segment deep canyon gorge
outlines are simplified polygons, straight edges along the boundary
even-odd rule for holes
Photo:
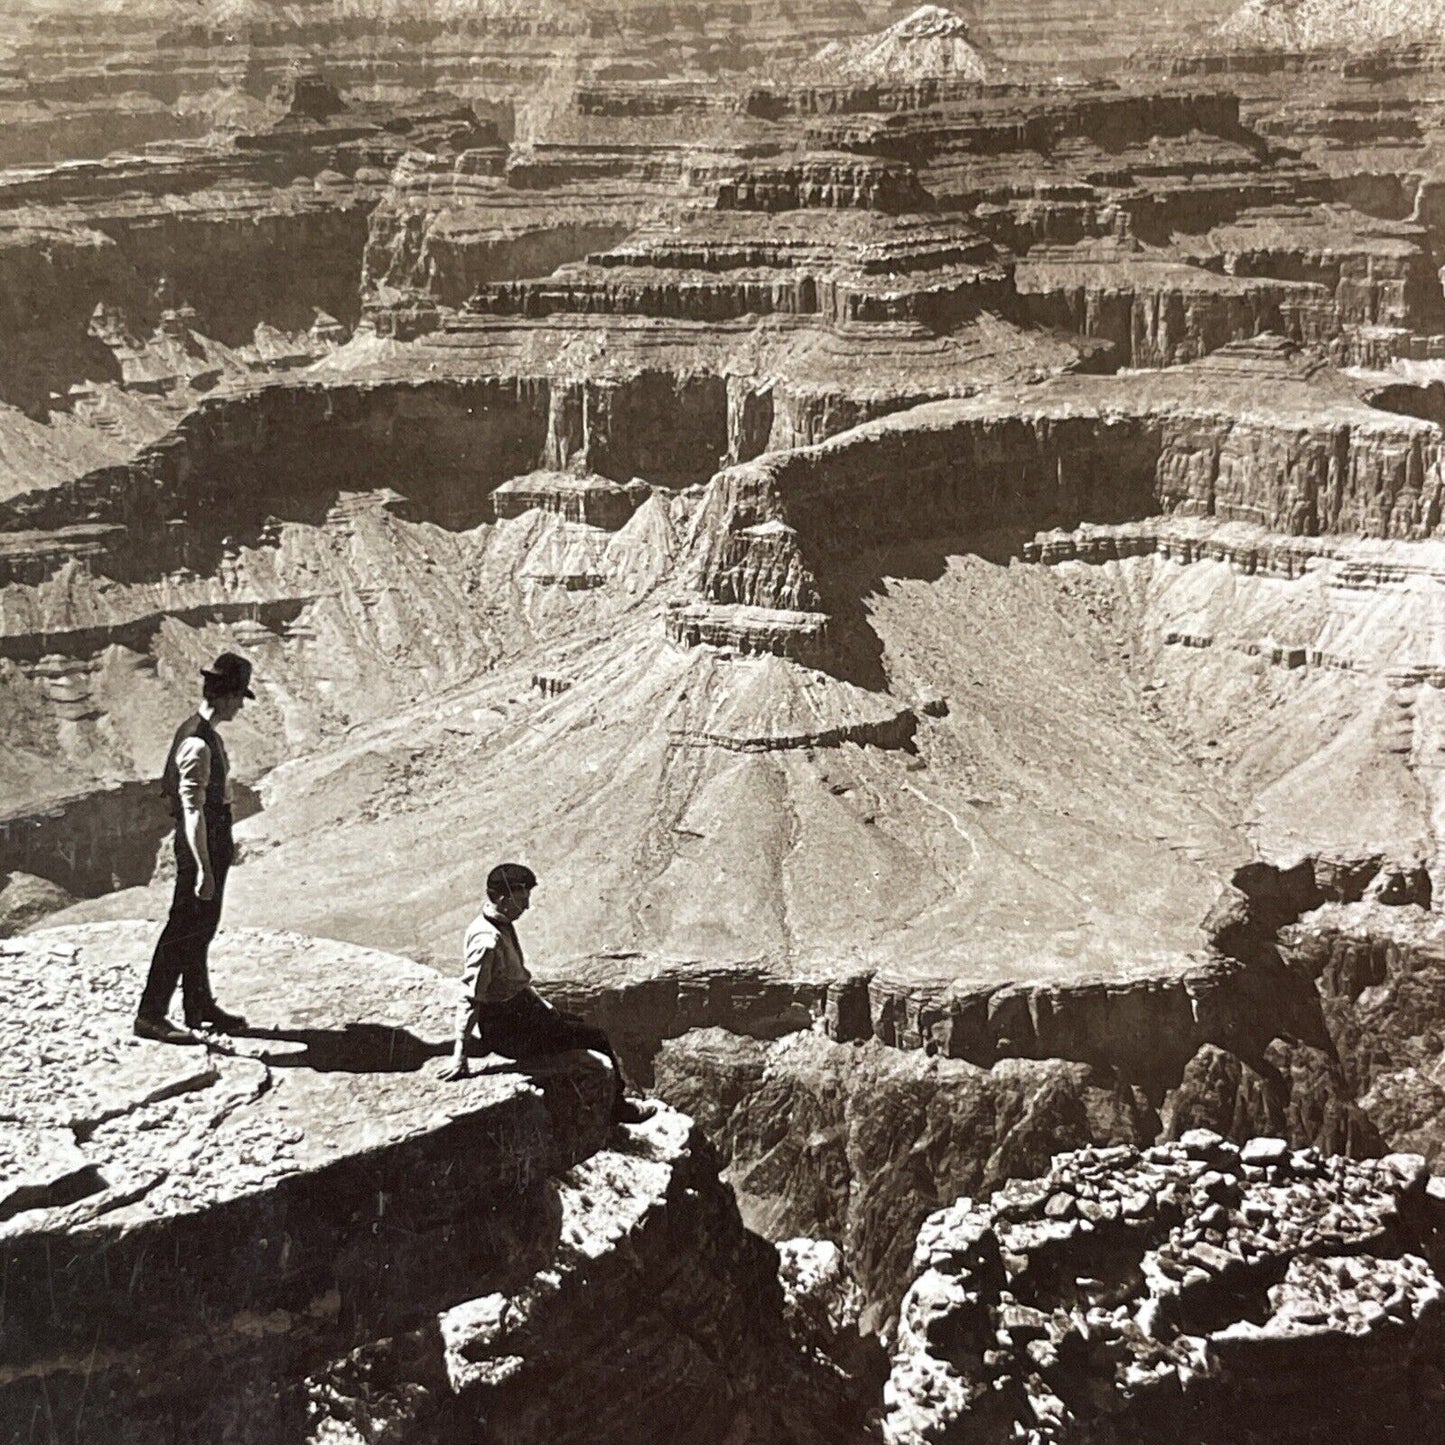
[[[1445,1422],[1445,118],[1438,0],[1362,8],[1324,0],[916,5],[885,0],[199,0],[21,0],[0,21],[0,1075],[0,1441],[348,1445],[574,1442],[1311,1442],[1434,1439]],[[133,1038],[131,1016],[172,883],[160,763],[202,668],[228,648],[254,663],[256,699],[229,728],[239,848],[211,970],[252,1027],[193,1050]],[[468,1083],[443,1081],[464,934],[493,861],[524,857],[542,880],[521,931],[542,993],[602,1026],[658,1109],[644,1124],[609,1129],[607,1072],[585,1052],[535,1066],[490,1055]]]

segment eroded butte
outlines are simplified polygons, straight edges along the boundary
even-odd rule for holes
[[[36,1291],[42,1239],[78,1251],[303,1192],[328,1171],[448,1158],[447,1133],[516,1114],[536,1125],[536,1198],[478,1181],[502,1212],[542,1203],[577,1233],[414,1262],[396,1297],[349,1305],[375,1249],[353,1210],[327,1234],[276,1230],[309,1260],[284,1301],[215,1278],[195,1307],[225,1320],[213,1358],[279,1361],[273,1438],[441,1440],[493,1409],[514,1438],[587,1438],[602,1388],[585,1371],[528,1412],[595,1275],[636,1308],[661,1287],[670,1237],[710,1282],[635,1342],[637,1380],[682,1360],[665,1336],[690,1311],[716,1314],[691,1406],[606,1416],[605,1438],[806,1439],[748,1397],[784,1379],[846,1438],[951,1439],[982,1417],[1031,1438],[1146,1439],[1152,1398],[1172,1431],[1196,1404],[1223,1440],[1291,1316],[1393,1401],[1439,1388],[1437,1188],[1414,1163],[1359,1164],[1393,1150],[1439,1161],[1445,707],[1445,242],[1435,7],[1284,4],[944,9],[877,2],[664,6],[36,4],[0,30],[0,777],[0,918],[12,987],[50,969],[71,1083],[21,1027],[7,1225]],[[217,956],[302,1057],[163,1059],[116,1032],[169,888],[158,765],[202,665],[227,647],[254,662],[259,697],[228,732],[243,819]],[[631,1069],[673,1106],[634,1157],[613,1158],[586,1090],[497,1076],[450,1096],[438,1073],[458,944],[491,861],[519,856],[542,876],[526,939],[543,989],[607,1026]],[[1240,1291],[1142,1282],[1133,1269],[1191,1223],[1203,1132],[1271,1155],[1219,1207],[1259,1206],[1265,1179],[1313,1221],[1322,1190],[1378,1201],[1400,1250],[1349,1235],[1349,1258],[1415,1258],[1359,1330],[1360,1280],[1316,1268],[1316,1245],[1239,1255]],[[103,1338],[109,1415],[185,1439],[169,1389],[120,1385],[138,1341],[180,1341],[188,1320],[139,1306],[116,1336],[85,1263],[74,1315]],[[1117,1218],[1125,1268],[1099,1299],[1054,1299],[1004,1237],[1032,1230],[1070,1269],[1090,1208],[1145,1189],[1173,1202]],[[71,1393],[82,1339],[36,1294],[35,1343],[0,1379],[0,1400],[27,1417]],[[307,1004],[311,966],[393,980]],[[377,1029],[412,1040],[405,1079],[376,1066]],[[950,1354],[950,1332],[1019,1320],[1009,1339]],[[224,1396],[206,1429],[239,1429],[260,1398]],[[615,1218],[647,1216],[658,1233],[619,1253]],[[276,1120],[293,1099],[320,1122],[292,1137]],[[406,1225],[435,1243],[463,1204]],[[742,1275],[771,1302],[751,1323],[735,1291]],[[272,1153],[237,1173],[253,1119]],[[1095,1308],[1126,1344],[1094,1351]],[[87,989],[106,996],[106,1027],[83,1022]],[[1010,1194],[1010,1181],[1045,1175],[1050,1195]],[[780,1266],[742,1224],[788,1245]],[[1140,1310],[1169,1328],[1135,1341]]]

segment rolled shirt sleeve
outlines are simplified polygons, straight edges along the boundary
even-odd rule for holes
[[[204,810],[211,773],[211,756],[209,746],[199,737],[190,737],[182,743],[176,754],[176,763],[178,779],[177,790],[181,804],[187,811],[200,812]]]

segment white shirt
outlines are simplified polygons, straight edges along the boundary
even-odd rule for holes
[[[476,1002],[504,1002],[529,986],[531,981],[515,931],[506,921],[492,914],[489,903],[470,925],[465,936],[463,986],[467,998]]]
[[[212,768],[211,750],[202,738],[193,736],[183,741],[176,753],[176,764],[178,775],[178,794],[183,807],[189,811],[203,812]],[[229,805],[233,802],[232,776],[227,753],[220,735],[216,732],[216,743],[225,773],[224,801]]]

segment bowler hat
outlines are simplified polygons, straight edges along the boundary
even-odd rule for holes
[[[225,694],[239,694],[254,700],[256,695],[250,688],[252,666],[250,662],[237,654],[228,651],[220,654],[210,667],[201,669],[202,676],[210,680],[218,692]]]

